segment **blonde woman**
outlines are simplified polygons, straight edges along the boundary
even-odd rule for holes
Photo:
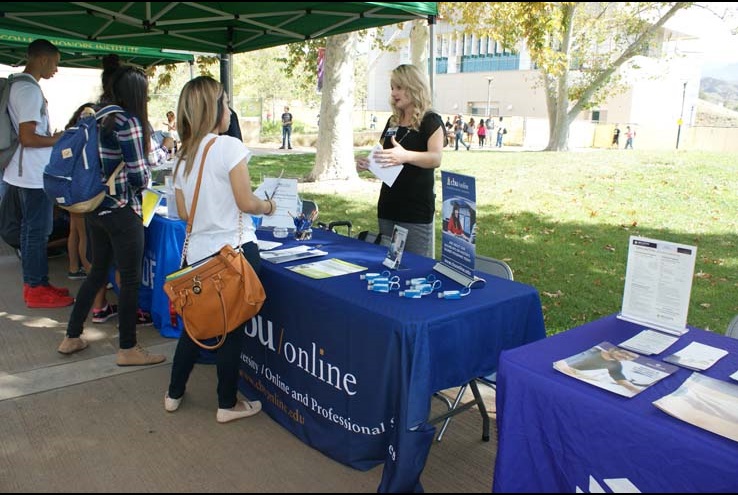
[[[434,257],[434,232],[433,221],[435,208],[434,171],[440,166],[445,137],[445,128],[441,116],[431,109],[431,94],[426,75],[414,65],[403,64],[393,70],[391,76],[391,94],[390,103],[392,112],[381,135],[383,150],[375,152],[374,157],[380,167],[404,166],[392,187],[382,184],[377,207],[379,230],[383,236],[391,237],[395,223],[408,229],[405,250],[429,257]],[[367,170],[369,163],[367,158],[359,158],[356,162],[358,170]]]
[[[228,105],[228,97],[220,83],[208,76],[200,76],[186,83],[179,97],[177,120],[181,143],[173,181],[179,218],[187,220],[191,209],[200,167],[204,167],[198,200],[187,252],[186,262],[190,264],[207,257],[218,251],[228,242],[235,248],[240,238],[245,258],[258,274],[260,261],[253,222],[247,215],[240,219],[242,212],[255,215],[272,215],[276,209],[275,201],[257,198],[252,191],[248,167],[251,151],[239,140],[228,135],[218,136],[229,128],[231,114]],[[216,417],[217,422],[224,423],[253,415],[262,410],[260,401],[237,400],[240,358],[244,332],[240,329],[228,333],[224,344],[216,352],[218,407]],[[170,383],[164,401],[165,411],[174,412],[180,406],[189,376],[200,354],[200,347],[195,344],[186,332],[182,332],[174,355]],[[202,160],[206,147],[209,147],[204,164]]]

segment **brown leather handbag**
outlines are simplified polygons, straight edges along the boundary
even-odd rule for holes
[[[185,330],[195,343],[204,349],[213,350],[222,346],[228,333],[238,329],[259,312],[266,298],[265,291],[256,273],[241,252],[241,241],[240,236],[243,214],[239,213],[239,236],[238,249],[226,244],[218,253],[179,270],[167,276],[164,287],[174,309],[182,318]],[[206,155],[214,142],[215,137],[206,145],[200,168],[191,211],[188,220],[181,264],[184,265],[190,234],[195,213]],[[215,344],[209,345],[200,341],[219,337]]]

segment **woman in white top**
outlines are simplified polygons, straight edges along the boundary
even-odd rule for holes
[[[178,126],[181,143],[173,180],[178,212],[181,219],[188,220],[204,150],[213,141],[206,156],[198,200],[187,252],[187,263],[191,264],[217,252],[227,243],[236,247],[240,239],[245,257],[258,274],[260,262],[253,223],[246,213],[256,215],[272,215],[277,207],[274,201],[257,198],[252,191],[248,166],[251,153],[241,141],[232,137],[218,135],[228,128],[230,121],[228,98],[219,82],[210,77],[202,76],[191,80],[183,87],[178,104]],[[262,408],[259,401],[237,400],[237,389],[240,361],[244,332],[240,329],[227,333],[225,344],[216,351],[218,409],[216,417],[219,424],[256,414]],[[170,384],[164,402],[166,411],[175,412],[181,403],[189,376],[200,354],[200,349],[186,333],[182,332],[174,356]]]

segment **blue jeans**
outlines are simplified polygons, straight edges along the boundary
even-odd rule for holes
[[[71,338],[79,337],[83,330],[84,323],[92,307],[96,293],[107,282],[110,269],[114,262],[120,273],[120,290],[118,299],[119,347],[124,350],[136,346],[136,331],[139,287],[141,282],[142,266],[144,247],[144,229],[142,219],[128,206],[122,208],[108,209],[99,209],[85,215],[89,231],[89,239],[92,250],[92,266],[89,274],[79,289],[67,328],[67,336]]]
[[[468,148],[469,146],[464,142],[463,137],[463,132],[460,131],[455,133],[455,150],[456,150],[460,149],[458,148],[460,142],[463,146]]]
[[[19,187],[18,190],[20,198],[22,215],[21,224],[20,238],[23,281],[33,287],[41,285],[48,285],[48,259],[47,248],[48,240],[53,228],[53,205],[43,189],[32,189]]]
[[[282,148],[286,147],[291,148],[291,126],[283,126],[282,129]]]
[[[244,338],[244,324],[237,329],[232,331],[227,334],[223,345],[215,351],[216,355],[218,408],[229,409],[235,406],[237,402],[238,381],[241,361],[240,357]],[[180,399],[185,392],[187,381],[200,355],[201,349],[189,336],[186,331],[182,331],[174,355],[168,392],[169,398]],[[250,242],[243,245],[243,254],[247,260],[258,274],[260,270],[260,260],[257,243]]]

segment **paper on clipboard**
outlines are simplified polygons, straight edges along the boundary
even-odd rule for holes
[[[390,187],[392,186],[404,167],[404,165],[389,167],[383,167],[376,163],[374,157],[374,153],[383,149],[381,145],[376,145],[371,151],[368,158],[369,162],[368,170]]]
[[[262,184],[253,192],[260,199],[272,198],[276,204],[276,211],[271,215],[264,215],[261,226],[264,227],[277,227],[294,228],[294,223],[291,214],[299,214],[298,207],[297,179],[281,178],[264,178]]]

